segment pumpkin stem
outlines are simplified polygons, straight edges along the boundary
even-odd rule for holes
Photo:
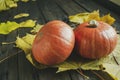
[[[96,28],[98,26],[98,22],[96,20],[92,20],[89,22],[89,26],[88,27],[92,28]]]

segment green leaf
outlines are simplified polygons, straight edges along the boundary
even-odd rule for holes
[[[34,27],[36,22],[36,21],[31,20],[28,20],[24,21],[20,23],[19,23],[12,21],[7,21],[6,23],[2,22],[4,23],[0,23],[0,34],[8,34],[14,30],[21,27]]]

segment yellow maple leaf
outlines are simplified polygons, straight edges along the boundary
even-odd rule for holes
[[[87,21],[89,13],[80,13],[78,14],[69,16],[69,20],[72,22],[76,23],[80,23],[80,24],[86,21]]]
[[[88,19],[86,19],[86,22],[89,22],[91,20],[95,20],[99,21],[100,19],[100,17],[99,10],[91,12],[88,16]]]
[[[36,21],[31,20],[28,20],[24,21],[20,23],[19,23],[12,21],[8,21],[5,23],[6,22],[0,23],[0,34],[8,34],[14,30],[18,29],[16,28],[25,27],[34,27],[36,22]]]
[[[108,15],[106,15],[102,17],[101,18],[100,20],[105,22],[111,25],[115,22],[115,18],[111,17],[109,13]]]
[[[87,12],[83,13],[79,13],[75,15],[69,16],[69,20],[72,22],[82,24],[80,23],[88,22],[92,20],[101,21],[105,22],[111,25],[115,22],[115,18],[111,17],[110,14],[102,16],[101,18],[100,14],[98,9],[97,11],[94,11],[90,13],[85,13]]]
[[[38,24],[31,30],[32,33],[36,33],[44,26],[39,24]]]
[[[0,11],[7,10],[14,7],[17,7],[17,1],[11,0],[0,0]]]
[[[24,21],[18,24],[20,24],[20,27],[34,27],[36,22],[37,21],[34,21],[30,19],[25,21]]]

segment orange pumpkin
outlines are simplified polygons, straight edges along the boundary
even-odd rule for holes
[[[37,34],[33,43],[32,48],[33,57],[34,57],[36,61],[42,64],[48,65],[52,65],[60,63],[67,59],[71,53],[73,49],[75,41],[75,38],[74,33],[71,27],[65,23],[61,21],[57,20],[52,20],[54,21],[51,21],[44,25]]]
[[[105,22],[92,20],[93,21],[82,23],[84,24],[80,24],[77,28],[74,29],[75,37],[76,44],[75,42],[76,48],[77,50],[80,55],[86,58],[93,59],[101,58],[102,57],[106,56],[111,53],[114,49],[116,45],[117,41],[117,36],[116,32],[113,27],[106,23]]]

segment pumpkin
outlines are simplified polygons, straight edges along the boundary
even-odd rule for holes
[[[58,20],[54,20],[52,21],[51,21],[44,25],[37,34],[33,42],[32,49],[33,56],[36,61],[42,64],[47,65],[53,65],[58,64],[62,62],[67,59],[70,55],[74,47],[75,39],[74,33],[71,27],[62,21]]]
[[[96,59],[107,56],[108,55],[113,51],[117,43],[117,36],[116,32],[113,27],[108,24],[104,22],[100,21],[91,20],[90,22],[85,22],[79,25],[74,29],[75,37],[75,42],[77,53],[81,55],[82,57],[92,59]]]

